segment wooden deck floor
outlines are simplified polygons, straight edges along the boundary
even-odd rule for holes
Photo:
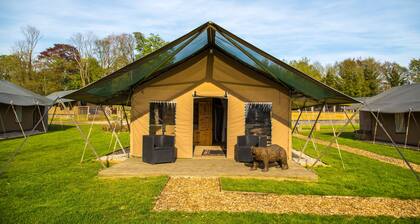
[[[130,158],[109,168],[99,171],[99,177],[108,178],[139,177],[158,176],[193,177],[221,177],[244,178],[264,179],[283,180],[317,181],[318,177],[315,173],[305,168],[293,161],[289,161],[289,169],[285,170],[273,167],[270,168],[269,172],[262,172],[261,170],[251,171],[249,167],[229,159],[179,159],[174,163],[159,164],[153,165],[145,163],[139,158]]]

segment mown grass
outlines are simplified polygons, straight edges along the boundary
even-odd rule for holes
[[[372,142],[364,141],[357,140],[354,133],[353,134],[354,129],[350,126],[348,126],[338,139],[338,143],[341,144],[357,148],[375,153],[382,155],[391,157],[401,159],[401,157],[394,147],[392,146],[379,143],[373,144]],[[420,164],[420,152],[412,149],[406,149],[400,146],[399,148],[408,161],[418,164]],[[319,139],[329,141],[333,136],[332,128],[328,125],[322,125],[320,131],[315,132],[315,137]],[[306,125],[301,132],[302,135],[308,135],[310,130]],[[336,130],[340,130],[341,126],[335,126]]]
[[[319,216],[295,214],[282,215],[255,213],[236,213],[216,212],[194,213],[170,212],[151,212],[155,200],[167,181],[167,177],[115,179],[97,179],[97,172],[102,168],[98,163],[92,161],[93,157],[89,150],[86,156],[88,161],[80,166],[79,162],[82,148],[84,144],[75,128],[70,126],[60,130],[56,126],[49,133],[30,137],[28,143],[9,166],[4,175],[0,176],[0,223],[261,223],[282,223],[286,222],[313,223],[380,223],[388,222],[405,223],[411,223],[417,221],[416,219],[397,219],[388,217]],[[105,154],[108,150],[110,134],[102,132],[100,126],[95,126],[91,141],[101,155]],[[10,154],[23,139],[0,141],[0,164],[4,165]],[[128,134],[124,133],[120,135],[124,144],[128,145]],[[275,187],[277,183],[264,182]],[[293,185],[301,185],[301,183],[289,183]],[[88,126],[82,126],[86,132]],[[249,206],[257,206],[251,202]]]
[[[336,149],[318,145],[318,150],[325,155],[321,160],[329,165],[329,167],[318,167],[313,170],[319,175],[319,182],[302,183],[286,181],[282,182],[274,181],[236,180],[225,178],[222,179],[223,189],[228,190],[267,192],[281,194],[336,195],[365,196],[372,196],[391,197],[407,199],[408,198],[420,198],[420,185],[412,173],[408,170],[364,157],[349,153],[342,152],[343,159],[345,164],[345,169],[343,169],[338,153]],[[293,144],[294,148],[301,149],[305,141],[293,137]],[[313,149],[312,145],[308,145],[306,152],[309,156],[317,157],[318,153]]]

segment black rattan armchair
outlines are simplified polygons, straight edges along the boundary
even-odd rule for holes
[[[143,138],[143,147],[142,158],[143,162],[150,163],[150,164],[167,163],[175,162],[176,158],[175,140],[174,136],[160,135],[144,135]]]

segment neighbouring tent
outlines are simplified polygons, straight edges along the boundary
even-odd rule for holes
[[[5,80],[0,80],[0,138],[9,138],[29,135],[47,131],[47,123],[48,119],[46,114],[49,106],[53,105],[53,101],[45,97],[30,91]]]

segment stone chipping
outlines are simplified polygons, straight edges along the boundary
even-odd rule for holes
[[[195,212],[214,211],[237,212],[251,212],[274,213],[280,214],[289,213],[298,213],[318,215],[339,215],[362,216],[380,216],[407,217],[420,217],[420,200],[415,199],[411,200],[404,200],[393,198],[369,197],[345,196],[328,196],[306,195],[282,195],[266,193],[243,192],[225,191],[221,190],[220,182],[219,178],[202,178],[194,177],[190,178],[180,177],[170,179],[156,202],[154,209],[156,211],[174,211]]]

